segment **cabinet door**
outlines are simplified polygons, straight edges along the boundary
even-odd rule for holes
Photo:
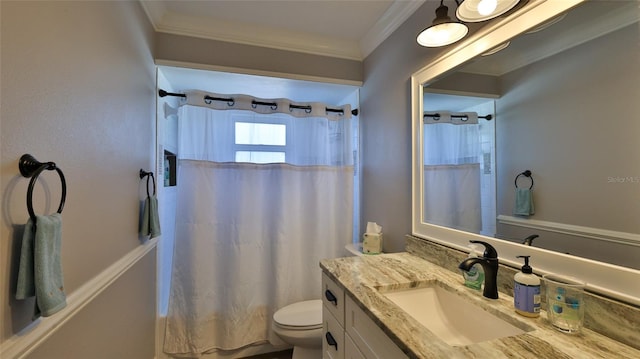
[[[344,330],[337,320],[329,311],[326,305],[323,305],[323,334],[322,341],[323,359],[344,359],[344,353],[345,349],[344,344]]]
[[[408,358],[402,351],[377,325],[373,320],[369,318],[365,312],[357,306],[357,305],[350,297],[346,296],[345,313],[345,326],[346,336],[350,337],[354,343],[366,359],[397,359]]]
[[[345,335],[345,349],[344,358],[347,359],[366,359],[362,353],[359,350],[348,335]]]
[[[344,327],[344,298],[345,298],[343,289],[324,273],[322,275],[322,297],[323,305],[326,306],[329,311],[333,315],[335,319],[337,319],[339,324]]]

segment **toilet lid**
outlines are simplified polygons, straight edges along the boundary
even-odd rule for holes
[[[274,321],[279,325],[287,327],[295,327],[299,328],[304,327],[317,327],[322,325],[322,300],[310,300],[308,301],[297,302],[286,306],[278,310],[273,316]]]

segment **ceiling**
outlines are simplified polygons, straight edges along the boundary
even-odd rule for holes
[[[140,0],[156,31],[330,56],[360,60],[366,56],[423,4],[424,0],[179,0]],[[637,19],[637,4],[631,0],[624,7],[611,2],[594,1],[570,11],[567,17],[545,30],[522,35],[506,49],[497,54],[470,62],[460,71],[498,76],[535,61],[562,51],[574,45],[600,35]],[[339,104],[356,90],[356,86],[338,86],[295,80],[287,80],[261,76],[235,75],[219,72],[161,67],[161,71],[175,91],[194,89],[217,93],[249,93],[256,97],[267,98],[285,97],[300,102],[324,101],[333,104]],[[482,24],[472,24],[472,33]],[[436,7],[439,2],[429,0],[431,6]]]
[[[362,61],[369,54],[426,1],[424,0],[213,0],[139,0],[156,31],[168,33],[286,50]]]

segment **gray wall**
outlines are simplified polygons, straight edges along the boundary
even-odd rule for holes
[[[220,66],[234,68],[274,72],[353,81],[362,81],[362,66],[360,61],[349,60],[274,49],[184,36],[164,33],[157,33],[155,54],[157,59],[187,63]]]
[[[364,61],[365,82],[361,92],[362,179],[362,205],[361,228],[365,228],[366,222],[373,221],[383,226],[385,252],[404,251],[404,235],[411,232],[411,88],[410,77],[414,72],[427,65],[442,49],[430,49],[422,47],[416,43],[416,36],[434,17],[434,10],[437,5],[428,1],[370,55]]]
[[[2,198],[0,304],[0,343],[9,338],[29,324],[33,308],[33,300],[17,301],[13,299],[17,272],[19,243],[28,216],[25,202],[28,180],[18,174],[18,158],[28,152],[41,161],[55,161],[65,174],[67,183],[67,197],[63,217],[62,262],[67,296],[71,295],[81,286],[141,244],[137,234],[140,203],[144,187],[137,175],[140,168],[153,169],[155,129],[155,73],[152,53],[154,33],[138,2],[18,1],[1,1],[1,90],[0,145]],[[155,278],[155,250],[135,266],[74,318],[67,323],[44,344],[43,348],[54,348],[59,357],[74,358],[78,340],[86,348],[100,348],[101,354],[90,355],[88,349],[80,357],[152,358],[154,345]],[[51,213],[56,210],[60,195],[60,183],[55,173],[47,171],[41,177],[34,193],[34,208],[37,213]],[[36,351],[32,358],[53,358],[44,351]],[[121,330],[124,323],[132,323],[131,330]],[[123,348],[131,350],[124,356],[118,354]]]
[[[511,215],[514,201],[513,180],[517,174],[527,169],[533,171],[535,215],[533,219],[640,234],[640,154],[637,143],[640,126],[637,116],[640,111],[639,92],[640,61],[638,24],[635,24],[508,74],[501,78],[503,96],[496,101],[497,114],[498,214]],[[521,238],[535,232],[542,236],[533,242],[537,246],[637,268],[640,248],[577,237],[564,236],[538,231],[500,226],[500,234]],[[522,180],[519,184],[528,185],[528,181]]]
[[[117,281],[108,288],[56,332],[44,343],[35,349],[27,358],[58,359],[150,359],[154,357],[155,300],[155,291],[146,289],[150,280],[155,277],[156,267],[155,254],[151,253],[140,260]]]

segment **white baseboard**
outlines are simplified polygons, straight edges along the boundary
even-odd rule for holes
[[[157,245],[158,239],[153,239],[133,250],[92,279],[70,294],[67,298],[67,304],[66,308],[50,317],[38,319],[18,333],[5,341],[0,348],[0,358],[11,358],[20,359],[29,354],[79,312],[113,283]]]
[[[498,215],[498,223],[542,230],[598,240],[634,246],[640,246],[640,234],[615,231],[595,228],[547,221],[516,217],[504,215]]]

